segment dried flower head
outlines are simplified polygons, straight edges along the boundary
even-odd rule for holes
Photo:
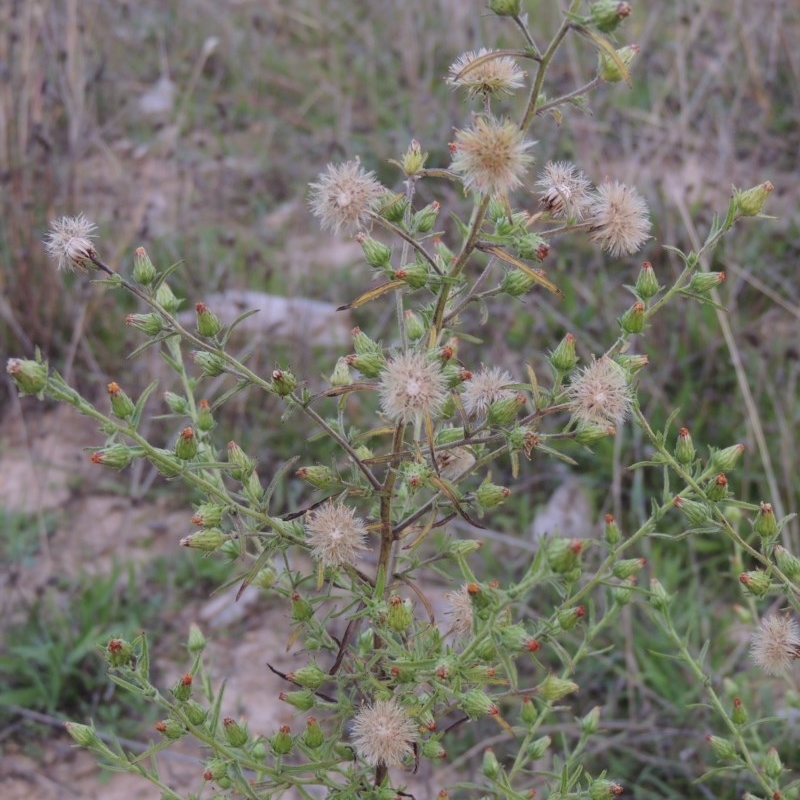
[[[439,452],[436,456],[436,462],[440,475],[449,480],[455,480],[463,475],[472,468],[476,462],[476,458],[468,448],[462,447],[456,447]]]
[[[400,765],[404,759],[414,754],[412,746],[418,735],[417,727],[414,722],[394,698],[387,700],[377,700],[371,705],[363,706],[354,719],[352,725],[352,740],[358,756],[370,766],[374,767],[382,764],[389,767]]]
[[[626,419],[631,410],[632,400],[627,374],[623,368],[606,355],[577,372],[567,389],[572,414],[579,424],[615,428]]]
[[[788,672],[794,660],[800,658],[800,629],[796,621],[788,615],[778,614],[773,614],[762,619],[758,630],[754,635],[751,642],[750,655],[755,664],[768,674],[777,675]]]
[[[631,254],[637,252],[648,238],[651,225],[648,216],[648,205],[635,188],[617,181],[607,181],[598,187],[588,209],[588,214],[590,221],[590,238],[601,245],[602,249],[614,256]]]
[[[523,86],[525,81],[525,73],[519,69],[516,61],[509,56],[492,55],[494,51],[481,47],[478,51],[470,51],[460,56],[449,68],[446,83],[454,88],[462,87],[466,89],[471,97],[482,95],[512,94],[514,90]]]
[[[50,230],[44,241],[48,255],[55,260],[59,270],[72,271],[76,268],[83,272],[88,272],[88,267],[94,267],[92,259],[98,257],[92,241],[97,226],[82,213],[75,217],[64,216],[51,223]]]
[[[427,415],[434,417],[438,416],[446,399],[446,379],[438,362],[434,360],[429,360],[425,352],[409,352],[400,355],[387,363],[381,374],[379,389],[381,407],[386,416],[395,421],[414,422]]]
[[[471,128],[457,131],[454,146],[455,154],[451,167],[457,173],[462,174],[465,188],[486,195],[503,196],[522,185],[522,177],[534,159],[527,151],[535,142],[525,140],[523,132],[511,121],[502,121],[486,116],[478,116]]]
[[[366,528],[362,519],[355,517],[355,510],[342,503],[335,503],[331,501],[309,513],[306,519],[305,526],[312,557],[326,567],[334,568],[347,564],[352,564],[356,560],[358,552],[365,549]]]
[[[483,367],[464,384],[465,388],[462,394],[462,401],[465,411],[470,415],[485,415],[490,405],[497,400],[509,398],[514,395],[513,389],[509,388],[515,381],[508,371],[498,367],[487,368]]]
[[[554,217],[582,219],[591,199],[590,191],[591,185],[584,173],[568,162],[548,162],[544,169],[544,174],[535,184],[541,188],[539,204]]]
[[[451,626],[450,630],[454,635],[466,636],[472,633],[473,621],[473,611],[472,600],[465,584],[456,592],[448,593],[446,597],[450,604],[450,609],[446,612],[451,620]]]
[[[319,218],[322,229],[329,229],[336,233],[341,229],[350,233],[364,227],[379,204],[384,191],[383,187],[377,180],[374,173],[363,169],[358,158],[339,165],[328,164],[327,172],[320,174],[318,182],[310,184],[311,193],[310,206],[312,213]]]

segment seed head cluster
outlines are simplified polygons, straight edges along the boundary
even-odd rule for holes
[[[482,416],[486,414],[491,404],[498,400],[512,397],[514,393],[512,389],[508,387],[514,383],[514,379],[508,371],[498,367],[483,368],[466,381],[462,397],[462,401],[465,411],[470,415]]]
[[[588,217],[591,224],[590,231],[590,238],[600,244],[601,248],[613,256],[627,255],[637,252],[649,237],[651,226],[648,215],[648,206],[636,189],[618,181],[607,181],[597,188],[588,208]]]
[[[541,177],[536,184],[541,190],[539,204],[555,218],[572,218],[580,221],[584,216],[591,200],[591,184],[582,171],[578,170],[574,165],[567,162],[548,162]]]
[[[362,519],[356,517],[355,510],[342,503],[335,503],[331,501],[308,514],[305,523],[306,534],[312,557],[325,567],[334,568],[354,563],[360,551],[365,549],[366,528]]]
[[[447,613],[451,620],[451,631],[454,635],[461,636],[466,636],[472,633],[473,623],[473,611],[472,600],[465,584],[456,592],[449,593],[446,597],[449,602],[450,606]]]
[[[525,73],[521,71],[513,57],[494,55],[492,50],[484,48],[464,53],[449,67],[446,83],[452,87],[466,89],[471,97],[483,95],[513,94],[514,90],[523,87],[525,80]]]
[[[750,656],[757,666],[770,675],[779,675],[788,672],[794,661],[800,658],[800,628],[794,618],[781,614],[773,614],[762,619],[759,628],[751,640]]]
[[[365,763],[372,767],[382,764],[388,767],[397,766],[413,754],[413,745],[418,735],[417,727],[414,722],[396,700],[393,698],[388,700],[380,700],[361,708],[352,723],[352,741],[358,755]]]
[[[605,426],[615,428],[627,418],[630,412],[632,403],[631,394],[627,375],[624,369],[606,355],[577,372],[567,389],[572,415],[581,424]]]
[[[373,172],[365,171],[357,158],[340,165],[329,164],[326,171],[319,176],[318,182],[310,184],[310,207],[313,214],[318,217],[322,228],[332,230],[335,234],[342,230],[346,233],[352,233],[366,226],[371,216],[379,204],[385,188],[378,182]]]
[[[454,144],[455,154],[451,167],[453,171],[462,175],[465,188],[483,195],[504,196],[522,185],[522,177],[535,159],[527,152],[535,142],[525,140],[523,132],[511,121],[503,121],[487,116],[477,116],[471,128],[457,131]]]
[[[88,268],[94,266],[92,259],[98,257],[92,241],[97,226],[82,213],[75,217],[64,216],[56,220],[51,224],[49,232],[44,241],[47,253],[56,262],[58,270],[73,271],[77,269],[83,272],[88,272]]]
[[[381,375],[379,389],[382,412],[393,421],[415,422],[428,415],[434,418],[440,414],[446,398],[446,380],[438,361],[429,360],[425,352],[406,352],[388,362]]]

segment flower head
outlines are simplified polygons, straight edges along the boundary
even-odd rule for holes
[[[469,415],[484,415],[488,410],[490,405],[500,399],[506,399],[514,396],[514,391],[509,387],[515,381],[508,371],[498,367],[487,368],[483,366],[480,371],[476,373],[466,382],[462,398],[464,409]]]
[[[607,181],[598,187],[588,209],[591,226],[590,238],[601,245],[602,249],[614,256],[631,254],[637,252],[647,240],[651,226],[648,216],[648,205],[635,188],[617,181]]]
[[[762,619],[758,630],[754,635],[751,642],[750,655],[755,664],[768,674],[777,675],[787,672],[791,666],[793,661],[800,658],[800,629],[796,621],[791,616],[780,614],[773,614]]]
[[[447,613],[451,620],[451,632],[456,635],[466,636],[472,633],[473,621],[473,611],[472,600],[465,584],[456,592],[451,592],[445,596],[451,605]]]
[[[387,700],[379,700],[370,705],[363,706],[354,719],[352,725],[353,744],[359,757],[370,766],[377,766],[381,764],[388,766],[399,766],[405,758],[413,754],[412,744],[418,737],[417,727],[414,722],[394,698]]]
[[[451,167],[454,171],[463,175],[463,182],[466,189],[495,196],[505,195],[522,185],[522,177],[534,159],[527,151],[535,142],[524,140],[524,133],[511,121],[500,121],[490,117],[478,116],[471,128],[457,131],[454,146],[455,154]]]
[[[56,261],[58,270],[72,271],[76,268],[83,272],[88,272],[87,266],[94,267],[93,259],[98,257],[92,241],[96,227],[83,213],[75,217],[64,216],[51,223],[50,230],[44,241],[48,255]]]
[[[616,427],[626,419],[630,411],[632,402],[628,380],[625,370],[608,356],[604,356],[578,372],[567,388],[572,414],[580,424],[591,426]]]
[[[319,508],[309,513],[306,519],[305,526],[312,557],[326,567],[335,568],[345,564],[352,564],[356,559],[358,552],[365,549],[366,528],[362,519],[355,517],[355,510],[342,503],[329,502]]]
[[[368,172],[361,167],[360,162],[357,158],[340,165],[328,165],[327,172],[320,174],[318,182],[310,184],[311,193],[310,206],[312,213],[319,218],[322,229],[329,229],[336,233],[341,229],[351,233],[363,228],[378,205],[384,192],[384,188],[377,180],[373,172]]]
[[[544,169],[544,175],[538,180],[536,185],[541,187],[540,205],[554,217],[582,219],[589,203],[591,198],[589,191],[591,184],[584,174],[573,165],[567,162],[548,162]]]
[[[392,420],[407,422],[414,422],[427,415],[435,417],[440,414],[446,398],[446,379],[438,362],[430,360],[424,352],[409,352],[398,356],[387,363],[381,374],[379,391],[382,410]]]
[[[485,95],[512,94],[514,90],[524,85],[525,73],[521,71],[513,58],[506,56],[493,56],[493,51],[485,48],[481,48],[477,51],[472,51],[462,54],[449,68],[446,83],[454,88],[463,87],[469,92],[470,96]]]

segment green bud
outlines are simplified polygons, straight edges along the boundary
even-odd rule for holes
[[[522,722],[529,727],[535,723],[539,716],[538,711],[530,696],[526,695],[523,698],[520,715]]]
[[[646,565],[646,559],[641,558],[622,559],[615,563],[612,569],[613,575],[620,580],[624,580],[634,575]]]
[[[418,289],[425,286],[429,277],[429,271],[427,265],[418,260],[412,264],[408,264],[394,272],[394,278],[403,281],[412,289]]]
[[[744,444],[737,444],[711,453],[710,465],[715,471],[727,473],[734,469],[745,449]]]
[[[340,487],[341,481],[336,473],[328,467],[321,465],[313,465],[299,468],[295,474],[300,478],[308,483],[317,489],[328,490]]]
[[[690,464],[695,460],[696,453],[689,430],[684,427],[679,431],[674,452],[676,458],[681,464],[686,465]]]
[[[163,398],[170,410],[171,411],[176,414],[187,414],[189,411],[189,406],[185,398],[171,391],[168,391],[163,393]]]
[[[401,466],[401,472],[403,479],[403,483],[413,492],[424,486],[428,485],[433,474],[432,470],[426,464],[419,462],[407,462]]]
[[[606,514],[604,520],[605,521],[604,534],[605,541],[612,546],[616,545],[621,540],[621,534],[618,526],[612,514]]]
[[[462,557],[467,557],[484,546],[482,540],[454,539],[449,542],[447,550],[450,554]]]
[[[196,623],[192,623],[190,626],[187,642],[187,649],[190,653],[195,655],[203,651],[205,648],[207,641],[200,628]]]
[[[731,717],[734,723],[738,726],[742,726],[746,724],[748,720],[748,715],[740,697],[734,697]]]
[[[567,631],[573,630],[585,615],[586,611],[585,606],[578,606],[559,610],[557,617],[558,623],[562,630]]]
[[[46,388],[48,377],[48,368],[45,363],[28,359],[11,358],[7,362],[7,374],[10,375],[18,391],[23,395],[38,395]]]
[[[645,301],[649,300],[659,292],[660,286],[654,270],[650,262],[644,262],[637,277],[634,289],[638,297]]]
[[[499,16],[510,16],[515,17],[520,15],[521,11],[521,0],[490,0],[489,5],[489,10]]]
[[[745,572],[740,575],[739,580],[747,593],[757,598],[762,598],[767,594],[771,587],[771,581],[766,571],[759,570]]]
[[[488,715],[496,715],[500,712],[497,707],[488,695],[478,689],[472,689],[462,696],[459,706],[471,719],[476,719]]]
[[[637,301],[618,320],[620,327],[625,333],[634,334],[640,333],[644,330],[645,320],[645,305],[641,302]]]
[[[227,763],[221,759],[214,758],[209,760],[206,764],[203,776],[206,781],[219,781],[227,776]]]
[[[580,559],[583,548],[583,542],[580,540],[572,540],[559,537],[555,537],[546,544],[545,555],[552,571],[558,574],[563,574],[572,570],[580,565]]]
[[[210,311],[204,303],[197,303],[195,307],[196,311],[196,328],[199,335],[208,338],[214,337],[222,328],[222,324],[217,315]]]
[[[570,372],[576,365],[578,361],[575,345],[575,338],[571,333],[567,333],[552,352],[548,356],[549,363],[556,372],[564,374]]]
[[[268,564],[258,571],[252,581],[252,585],[255,587],[267,590],[272,588],[276,583],[278,576],[276,569],[272,564]]]
[[[201,527],[215,527],[219,526],[226,510],[226,506],[215,503],[204,503],[197,506],[191,521],[194,525]]]
[[[617,64],[603,51],[598,51],[598,61],[597,74],[599,79],[608,82],[618,82],[623,79],[623,75]],[[640,51],[639,45],[630,45],[616,50],[617,55],[625,67],[629,67],[635,57]]]
[[[254,471],[243,483],[244,493],[252,505],[257,506],[260,504],[264,496],[264,489],[257,474]]]
[[[329,675],[320,669],[316,663],[311,662],[286,676],[290,681],[302,687],[315,691],[327,681],[331,678]]]
[[[216,354],[203,351],[193,351],[192,355],[192,359],[196,365],[200,368],[204,376],[209,377],[216,377],[223,374],[226,370],[226,364],[224,359],[220,356]]]
[[[182,702],[186,701],[191,697],[192,691],[193,677],[190,673],[186,673],[175,683],[171,689],[171,691],[176,700]]]
[[[204,399],[199,401],[198,405],[196,422],[198,429],[204,432],[208,432],[214,428],[216,423],[215,422],[208,401]]]
[[[404,194],[387,191],[382,199],[382,203],[380,209],[380,213],[384,218],[393,223],[402,223],[406,209],[408,206],[408,200]]]
[[[353,367],[363,374],[363,376],[369,378],[377,378],[385,366],[385,358],[380,352],[368,355],[352,355],[347,358],[348,365]]]
[[[556,702],[566,696],[579,690],[579,686],[572,681],[566,680],[550,674],[535,688],[538,694],[550,702]]]
[[[528,746],[527,754],[529,759],[533,761],[537,760],[543,757],[550,747],[552,741],[551,737],[546,735],[535,740]]]
[[[698,526],[705,524],[709,521],[710,515],[708,507],[703,503],[676,496],[672,504],[681,511],[691,525]]]
[[[622,583],[611,587],[610,591],[612,599],[618,605],[623,606],[629,602],[633,591],[633,588],[636,584],[636,579],[634,575]]]
[[[503,649],[515,653],[527,650],[528,644],[532,637],[528,632],[523,625],[517,624],[501,626],[496,632],[497,637]]]
[[[180,545],[184,547],[188,547],[201,550],[207,552],[211,552],[219,548],[228,540],[228,536],[223,533],[219,528],[206,528],[183,537],[180,541]]]
[[[374,341],[358,327],[354,327],[351,332],[353,337],[354,349],[355,353],[360,356],[378,354],[382,354],[382,347]]]
[[[492,780],[496,779],[500,773],[501,768],[499,762],[492,749],[493,748],[486,748],[484,752],[482,763],[482,771],[484,776]]]
[[[641,354],[621,354],[613,357],[614,362],[618,364],[627,374],[630,379],[638,373],[638,372],[649,364],[649,359],[647,355]]]
[[[626,2],[621,2],[618,0],[599,0],[590,5],[591,22],[598,30],[604,33],[611,33],[631,14],[631,6]]]
[[[800,576],[800,559],[792,554],[781,545],[775,545],[773,550],[778,568],[791,580],[793,580]]]
[[[774,539],[779,534],[779,527],[774,514],[773,508],[771,504],[762,502],[755,520],[753,524],[753,530],[761,539],[766,541]]]
[[[410,341],[415,342],[422,338],[426,332],[426,328],[421,318],[412,309],[407,309],[405,312],[405,316],[406,332]]]
[[[616,434],[616,430],[612,426],[589,423],[579,423],[575,431],[575,441],[585,446],[590,446],[603,439]]]
[[[487,420],[490,424],[497,425],[505,425],[509,424],[515,420],[520,410],[525,406],[526,400],[526,396],[520,392],[511,397],[499,398],[490,404],[487,415]]]
[[[613,800],[613,798],[620,796],[623,792],[623,787],[618,783],[609,781],[603,778],[591,780],[589,787],[589,796],[590,800]]]
[[[198,445],[195,433],[192,427],[187,426],[180,433],[175,445],[175,455],[180,459],[185,461],[193,459],[197,455],[198,449]]]
[[[734,190],[732,201],[737,218],[744,216],[755,216],[760,214],[767,200],[774,189],[774,187],[769,180],[757,186],[746,190]]]
[[[161,316],[155,313],[148,313],[146,314],[130,314],[126,316],[125,324],[140,330],[150,336],[155,336],[164,330],[165,326]]]
[[[348,360],[343,357],[338,359],[334,371],[330,376],[329,381],[332,386],[344,386],[352,384],[353,381],[348,364]]]
[[[721,759],[737,759],[737,752],[735,746],[727,740],[718,736],[708,735],[706,738],[716,756]]]
[[[422,756],[431,760],[442,760],[446,758],[447,754],[439,741],[434,739],[430,739],[423,742],[421,746],[421,752]]]
[[[250,751],[250,754],[252,758],[258,761],[264,761],[267,756],[267,749],[265,743],[260,739],[254,743]]]
[[[429,204],[415,213],[412,218],[411,228],[419,233],[428,233],[433,227],[439,214],[440,204],[438,201],[434,201]]]
[[[688,290],[700,294],[706,294],[724,282],[726,278],[725,272],[704,272],[700,273],[695,273],[692,277],[688,286]]]
[[[298,387],[298,382],[294,375],[287,370],[275,369],[272,373],[272,385],[278,395],[284,397],[289,395]]]
[[[148,286],[154,281],[157,276],[157,271],[144,247],[140,247],[136,249],[134,256],[133,275],[134,280],[141,285]]]
[[[402,159],[402,167],[406,176],[413,176],[418,174],[424,167],[428,154],[422,152],[420,143],[416,139],[412,139],[407,150]]]
[[[398,595],[391,595],[388,602],[389,606],[387,617],[387,623],[390,629],[397,632],[402,632],[408,630],[413,621],[413,607],[410,600],[402,600]]]
[[[108,643],[105,649],[105,658],[108,665],[113,668],[118,668],[131,666],[135,660],[134,655],[134,649],[132,644],[126,640],[118,638],[112,638]]]
[[[135,408],[133,401],[119,386],[116,382],[112,382],[107,385],[107,390],[109,395],[112,413],[118,418],[122,420],[128,420],[133,415]]]
[[[285,755],[291,752],[294,744],[291,735],[289,725],[283,725],[279,730],[270,740],[270,744],[273,751],[276,755]]]
[[[764,758],[762,767],[765,775],[773,780],[777,780],[783,772],[783,766],[777,750],[775,747],[771,747]]]
[[[719,473],[709,481],[705,488],[707,498],[712,502],[716,503],[725,499],[728,494],[728,480],[724,473]]]
[[[227,446],[228,450],[228,463],[232,466],[231,474],[234,479],[243,482],[255,471],[256,462],[248,456],[236,442],[230,441]]]
[[[170,287],[166,281],[162,281],[155,293],[155,302],[159,305],[169,314],[174,314],[180,307],[182,301],[175,296]]]
[[[510,270],[505,275],[500,285],[501,291],[513,297],[519,297],[525,295],[532,289],[536,282],[532,277],[520,270]]]
[[[176,740],[182,737],[187,732],[182,723],[174,719],[166,719],[155,724],[155,729],[164,736],[165,739]]]
[[[595,706],[583,717],[579,720],[580,729],[583,736],[589,736],[597,732],[599,728],[601,710],[600,706]]]
[[[478,488],[475,493],[475,499],[479,507],[483,510],[491,508],[503,503],[507,499],[511,492],[509,488],[497,485],[490,482],[489,477],[487,477]]]
[[[304,744],[311,749],[318,749],[325,741],[325,735],[319,723],[315,717],[311,716],[307,721],[306,729],[303,735]]]
[[[72,722],[66,722],[65,727],[68,733],[77,744],[82,747],[91,749],[101,743],[101,741],[92,727],[85,725]]]
[[[392,250],[389,247],[364,233],[360,233],[355,237],[357,242],[361,245],[367,264],[374,268],[385,268],[390,262]]]
[[[667,610],[671,602],[671,598],[666,591],[661,583],[656,579],[651,579],[650,590],[650,603],[655,609],[663,613]]]
[[[549,253],[549,245],[541,236],[535,233],[528,233],[515,237],[512,242],[512,246],[519,257],[528,260],[540,262],[544,260]]]
[[[175,456],[174,452],[158,448],[157,447],[154,451],[148,454],[148,458],[159,471],[163,475],[168,478],[172,478],[180,474],[182,467],[182,462]]]
[[[116,469],[122,469],[128,466],[133,460],[133,459],[142,455],[144,451],[140,448],[135,448],[119,443],[115,443],[92,453],[91,458],[92,463],[110,467]]]
[[[308,690],[286,692],[279,694],[279,699],[288,703],[302,712],[308,711],[315,706],[316,702],[313,691]]]
[[[223,719],[223,727],[227,741],[232,747],[241,747],[246,744],[249,737],[246,727],[232,718],[227,717]]]

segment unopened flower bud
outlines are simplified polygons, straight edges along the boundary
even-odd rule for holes
[[[144,451],[140,448],[136,448],[125,445],[121,443],[115,443],[92,453],[91,458],[92,463],[110,467],[116,469],[122,469],[128,466],[133,460],[133,459],[142,455]]]
[[[457,555],[461,557],[466,557],[483,547],[483,543],[481,540],[455,539],[450,541],[447,550],[450,554]]]
[[[196,313],[196,328],[198,333],[202,336],[208,338],[214,337],[222,328],[222,324],[218,316],[208,309],[204,303],[197,303],[195,307]]]
[[[716,756],[721,759],[737,759],[737,752],[735,746],[726,739],[718,736],[708,735],[706,738]]]
[[[737,217],[746,216],[754,216],[760,214],[767,200],[774,189],[773,183],[767,181],[759,185],[746,190],[734,190],[732,202],[734,206],[735,213]]]
[[[649,364],[649,359],[647,355],[641,354],[618,354],[613,357],[614,362],[624,369],[630,379],[638,373],[638,372]]]
[[[298,382],[294,375],[287,370],[275,369],[272,373],[272,385],[278,395],[282,397],[288,396],[297,388]]]
[[[586,611],[585,606],[578,606],[560,610],[557,615],[558,623],[562,630],[567,631],[573,630],[585,615]]]
[[[217,782],[226,777],[228,768],[227,763],[221,759],[214,758],[206,762],[203,776],[205,781],[217,781]]]
[[[313,692],[309,690],[285,692],[279,695],[279,699],[288,703],[302,712],[308,711],[315,706],[315,697]]]
[[[753,525],[753,531],[763,540],[767,541],[775,538],[779,532],[779,527],[771,504],[762,502],[760,505],[759,510]]]
[[[189,700],[183,705],[182,709],[190,723],[197,726],[202,725],[208,717],[208,710],[202,706],[197,702],[193,700]]]
[[[535,723],[539,716],[538,711],[530,696],[526,694],[523,698],[520,714],[520,718],[524,724],[529,726]]]
[[[127,420],[133,415],[135,408],[133,401],[114,381],[106,385],[110,400],[112,413],[118,418],[122,420]]]
[[[411,228],[419,233],[428,233],[433,227],[438,216],[440,208],[440,202],[434,201],[429,204],[415,213],[412,218]]]
[[[791,581],[800,576],[800,558],[796,557],[781,545],[775,545],[774,550],[775,559],[778,567]]]
[[[512,246],[519,257],[527,260],[540,262],[544,260],[549,253],[549,245],[541,236],[535,233],[527,233],[513,239]]]
[[[594,26],[600,31],[604,33],[612,33],[631,13],[631,6],[626,2],[621,2],[618,0],[599,0],[590,5],[590,9],[591,20]]]
[[[618,783],[601,778],[590,781],[589,790],[589,796],[590,800],[613,800],[613,798],[620,796],[623,792],[623,787]]]
[[[265,490],[260,481],[257,474],[254,471],[243,483],[243,487],[245,495],[252,505],[258,506],[264,496]]]
[[[605,523],[604,532],[604,537],[607,543],[613,546],[619,542],[621,537],[621,533],[613,515],[609,514],[606,514],[604,519]]]
[[[413,342],[417,341],[425,334],[426,330],[425,326],[421,318],[412,309],[406,309],[405,316],[406,332],[409,340]]]
[[[548,356],[549,363],[556,372],[565,374],[570,372],[575,367],[578,362],[575,345],[575,338],[571,333],[567,333],[552,352]]]
[[[698,526],[708,522],[710,517],[709,510],[705,504],[678,496],[673,500],[673,505],[681,511],[691,525]]]
[[[186,701],[191,697],[193,680],[191,673],[187,673],[181,677],[172,688],[171,691],[176,700],[182,702]]]
[[[491,748],[486,748],[484,752],[482,763],[482,771],[484,776],[492,780],[496,779],[500,773],[500,765],[496,756]]]
[[[126,640],[117,638],[112,638],[108,643],[105,650],[105,655],[106,661],[110,667],[115,668],[125,667],[130,665],[134,656],[134,649],[132,644]]]
[[[141,285],[148,286],[154,281],[157,276],[157,271],[144,247],[138,247],[134,254],[134,261],[132,274],[135,281]]]
[[[688,465],[694,461],[696,453],[689,430],[684,427],[679,430],[675,448],[675,457],[681,464]]]
[[[273,751],[276,755],[285,755],[291,752],[294,743],[290,732],[289,725],[285,725],[280,728],[278,732],[271,737],[270,744]]]
[[[347,357],[347,364],[358,370],[365,377],[370,378],[374,378],[378,377],[385,367],[386,362],[382,353],[374,353],[366,355],[355,355]]]
[[[357,355],[382,354],[382,349],[380,345],[374,341],[358,327],[354,327],[351,332],[353,337],[354,350]]]
[[[479,689],[473,689],[463,695],[459,704],[460,707],[470,718],[475,719],[488,715],[498,715],[499,709],[489,696]]]
[[[201,399],[198,404],[196,424],[198,429],[204,432],[208,432],[214,428],[216,423],[215,423],[208,400]]]
[[[572,681],[566,680],[550,674],[535,688],[538,694],[550,702],[556,702],[566,696],[579,690],[579,686]]]
[[[667,610],[671,602],[671,598],[662,585],[657,579],[651,579],[650,588],[650,603],[655,609],[663,613]]]
[[[299,592],[293,591],[291,597],[292,620],[296,622],[305,622],[313,617],[313,606],[309,600],[298,593]]]
[[[624,606],[630,601],[634,586],[636,585],[636,576],[632,576],[621,583],[610,588],[611,599],[619,606]]]
[[[163,393],[163,398],[170,410],[171,411],[176,414],[187,414],[189,410],[188,404],[185,398],[171,391],[168,391]]]
[[[179,308],[181,304],[181,300],[176,297],[166,281],[162,281],[158,287],[155,294],[155,302],[159,305],[169,314],[174,314]]]
[[[90,726],[72,722],[67,722],[64,726],[71,737],[79,746],[87,748],[92,748],[101,742],[94,729]]]
[[[343,357],[338,359],[333,372],[329,378],[329,381],[332,386],[345,386],[353,383],[347,359]]]
[[[406,176],[413,176],[420,172],[424,167],[428,154],[423,152],[420,143],[416,139],[412,139],[407,150],[402,159],[402,167]]]
[[[475,496],[476,501],[481,509],[488,509],[496,506],[502,503],[507,499],[511,492],[509,488],[494,484],[487,478],[482,483],[476,491]]]
[[[620,327],[625,333],[634,334],[640,333],[644,330],[645,318],[645,305],[641,302],[637,300],[618,320]]]
[[[303,741],[305,745],[311,749],[318,749],[325,741],[325,735],[319,723],[315,717],[311,716],[307,720],[306,728],[303,735]]]
[[[204,351],[194,351],[192,354],[192,360],[201,370],[204,376],[211,377],[216,377],[223,374],[226,369],[226,364],[224,359],[217,354]]]
[[[328,467],[323,465],[313,465],[309,466],[303,466],[296,471],[295,475],[317,489],[328,490],[341,486],[341,481],[335,472]]]
[[[429,275],[428,266],[418,260],[413,263],[408,264],[395,271],[393,275],[395,279],[404,281],[411,289],[419,289],[426,285]]]
[[[731,716],[732,720],[736,725],[741,726],[746,724],[748,720],[748,714],[740,697],[734,697],[733,702],[733,706]]]
[[[501,291],[513,297],[520,297],[526,294],[532,289],[536,282],[533,278],[521,270],[513,269],[506,273],[500,285]]]
[[[148,454],[148,458],[159,471],[163,475],[167,478],[172,478],[180,474],[183,462],[176,457],[173,451],[158,448],[153,452]]]
[[[583,542],[579,540],[566,539],[562,537],[555,537],[547,543],[545,552],[547,560],[553,572],[560,574],[566,573],[574,569],[580,565],[580,559],[583,548]]]
[[[646,559],[642,558],[622,559],[615,563],[612,569],[613,575],[620,580],[624,580],[634,575],[646,565]]]
[[[583,717],[579,721],[580,728],[581,732],[585,737],[596,733],[599,727],[601,710],[600,706],[595,706]]]
[[[203,651],[206,645],[207,641],[200,628],[196,623],[192,623],[190,626],[187,642],[187,649],[190,653],[195,655]]]
[[[641,267],[634,288],[638,297],[645,301],[649,300],[659,292],[660,286],[654,270],[650,262],[644,262]]]
[[[368,265],[374,268],[383,268],[389,265],[391,257],[391,249],[383,243],[364,233],[359,233],[356,237],[356,241],[360,244],[366,261]]]
[[[535,740],[528,746],[527,755],[530,760],[534,761],[543,757],[550,747],[552,741],[551,737],[546,735]]]
[[[588,447],[603,439],[616,434],[616,429],[612,426],[580,421],[575,431],[575,441],[580,444]]]
[[[709,272],[695,273],[689,283],[688,290],[699,294],[706,294],[724,282],[726,278],[725,272]]]
[[[207,552],[211,552],[222,546],[229,538],[218,528],[205,528],[183,537],[180,541],[180,545],[184,547],[188,547],[201,550]]]
[[[609,57],[609,55],[603,51],[598,51],[598,60],[597,75],[599,79],[608,82],[618,82],[622,80],[624,76],[617,63]],[[628,45],[616,51],[617,56],[625,67],[629,67],[635,57],[640,51],[639,45]]]
[[[421,746],[421,752],[422,756],[431,760],[442,760],[446,758],[447,754],[439,741],[434,739],[430,739],[423,742]]]
[[[394,193],[387,191],[382,200],[380,208],[380,213],[384,218],[393,223],[399,223],[403,221],[404,215],[409,203],[404,193]]]
[[[237,747],[241,747],[248,741],[248,733],[246,727],[232,718],[228,717],[223,719],[223,727],[227,741],[232,746]]]
[[[744,444],[737,444],[714,452],[710,460],[710,464],[715,471],[727,473],[734,469],[741,457],[745,449]]]
[[[764,758],[762,767],[765,775],[769,778],[776,780],[778,779],[783,771],[783,766],[777,750],[775,747],[771,747]]]
[[[771,587],[771,582],[768,574],[762,570],[755,570],[742,573],[739,577],[739,581],[744,587],[746,592],[757,598],[762,598],[767,594]]]
[[[130,314],[126,316],[125,324],[138,329],[150,336],[155,336],[163,331],[165,327],[161,316],[155,313],[147,313],[145,314]]]
[[[707,498],[712,502],[719,502],[725,499],[728,494],[728,480],[724,473],[718,473],[707,485],[705,490]]]
[[[6,372],[12,379],[19,392],[24,395],[30,394],[37,395],[41,393],[47,385],[48,373],[47,364],[28,359],[11,358],[7,362]]]
[[[527,650],[527,646],[532,637],[523,625],[519,624],[501,626],[497,632],[497,637],[504,649],[514,653]]]
[[[330,678],[316,663],[311,662],[287,675],[288,679],[299,686],[315,691]]]
[[[515,420],[520,410],[525,406],[526,398],[522,392],[519,392],[510,397],[501,397],[490,404],[487,415],[487,420],[490,424],[497,425],[505,425],[509,424]]]
[[[228,452],[228,463],[232,466],[231,474],[234,479],[243,482],[254,472],[256,466],[256,462],[248,456],[236,442],[230,441],[227,446]]]
[[[489,10],[499,16],[510,16],[515,17],[520,15],[521,11],[521,0],[490,0],[489,5]]]
[[[177,457],[185,461],[190,460],[196,456],[198,451],[198,445],[195,433],[192,427],[187,426],[180,433],[175,445],[175,453]]]
[[[398,595],[392,595],[388,600],[389,607],[387,615],[387,623],[390,629],[397,632],[402,632],[407,630],[410,626],[413,620],[413,607],[411,601],[407,599],[403,601]]]

